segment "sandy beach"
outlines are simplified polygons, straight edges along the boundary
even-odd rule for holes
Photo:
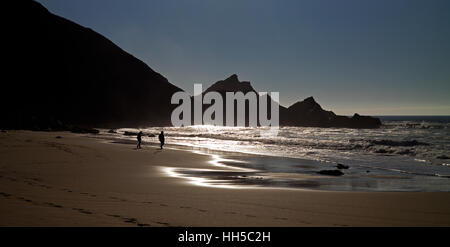
[[[450,192],[343,192],[276,189],[232,189],[197,186],[189,183],[185,179],[168,176],[160,167],[177,167],[219,169],[210,164],[211,156],[168,147],[162,151],[156,146],[146,145],[140,150],[135,150],[135,145],[111,143],[97,138],[93,135],[82,135],[65,132],[8,131],[0,134],[0,226],[450,226]]]

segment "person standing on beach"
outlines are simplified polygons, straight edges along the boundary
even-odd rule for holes
[[[137,149],[141,149],[142,135],[143,134],[141,130],[137,135],[138,144],[137,145]]]
[[[158,137],[159,137],[160,144],[160,148],[163,149],[164,142],[165,140],[164,133],[162,130],[161,132]]]

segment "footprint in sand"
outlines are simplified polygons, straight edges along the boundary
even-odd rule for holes
[[[105,214],[105,216],[107,216],[115,218],[121,219],[124,221],[122,222],[128,223],[135,224],[140,227],[145,227],[150,226],[150,224],[142,223],[139,222],[136,218],[132,218],[124,217],[120,215],[114,214]]]
[[[120,215],[110,214],[104,214],[107,216],[117,218],[121,218],[121,216]]]
[[[63,206],[53,203],[49,202],[45,202],[44,204],[50,206],[58,208],[62,208]]]
[[[162,225],[169,226],[170,224],[166,222],[155,222],[158,224]]]
[[[91,214],[93,213],[84,209],[78,208],[72,208],[72,210],[74,210],[84,214]]]
[[[16,197],[16,199],[29,203],[36,205],[41,204],[30,199],[28,199],[24,197]]]
[[[5,197],[9,197],[12,195],[7,193],[1,192],[0,191],[0,195],[1,195]]]
[[[124,218],[124,222],[127,223],[132,223],[137,224],[137,219],[135,218]]]

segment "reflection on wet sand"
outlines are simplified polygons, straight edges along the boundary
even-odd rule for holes
[[[211,167],[207,169],[191,168],[181,168],[175,164],[170,167],[162,167],[162,172],[169,176],[183,179],[190,183],[195,185],[222,188],[257,189],[293,189],[339,191],[450,191],[450,185],[446,177],[425,173],[407,172],[398,169],[382,167],[378,163],[369,166],[364,164],[355,164],[347,165],[348,169],[342,170],[343,176],[319,175],[319,171],[324,170],[328,171],[338,169],[336,163],[331,162],[296,158],[230,152],[213,150],[205,148],[191,147],[176,145],[169,145],[169,149],[182,150],[208,156]],[[125,140],[118,141],[113,139],[112,142],[118,142],[130,144]]]
[[[187,179],[188,183],[200,186],[235,189],[274,189],[278,188],[291,189],[318,189],[332,185],[332,183],[320,175],[316,175],[313,169],[316,167],[310,165],[298,166],[310,170],[309,173],[300,173],[272,172],[266,169],[252,169],[247,167],[264,167],[264,165],[256,163],[254,160],[242,160],[225,158],[218,154],[205,153],[200,150],[192,151],[204,155],[210,155],[211,159],[209,162],[215,169],[182,168],[178,167],[161,167],[164,173],[172,177]]]
[[[195,149],[190,151],[210,157],[211,168],[207,169],[172,167],[161,167],[162,171],[169,176],[184,179],[189,183],[199,186],[233,189],[288,189],[342,191],[425,191],[422,187],[418,187],[417,181],[426,178],[430,186],[429,191],[434,191],[433,178],[412,174],[400,174],[384,169],[370,169],[369,173],[366,166],[353,166],[345,170],[344,176],[331,176],[321,175],[316,172],[325,169],[336,169],[334,164],[330,163],[283,157],[277,157],[212,151],[207,149]]]

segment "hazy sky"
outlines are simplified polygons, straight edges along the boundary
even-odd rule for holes
[[[95,0],[39,0],[50,11],[99,32],[167,78],[172,83],[192,93],[194,83],[203,83],[204,88],[236,72],[241,80],[251,81],[257,91],[279,91],[282,105],[288,106],[311,95],[325,108],[339,114],[404,115],[450,115],[450,0],[324,0],[295,1],[237,0],[175,0],[142,1]]]

